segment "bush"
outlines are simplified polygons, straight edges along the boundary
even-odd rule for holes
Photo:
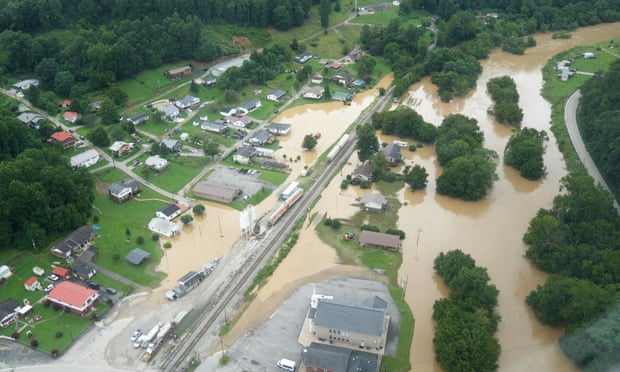
[[[59,355],[59,351],[58,349],[55,349],[51,350],[51,355],[53,358],[57,358]]]
[[[171,242],[167,242],[162,246],[167,249],[168,249],[172,247],[172,243]]]
[[[155,233],[151,235],[153,236],[151,237],[154,242],[155,240],[155,242],[159,240],[160,237],[159,234]]]
[[[31,347],[36,348],[40,345],[39,344],[38,340],[34,339],[32,339],[30,343]]]
[[[58,331],[55,333],[55,337],[57,338],[61,338],[63,336],[63,332],[62,331]]]
[[[205,209],[204,205],[200,204],[196,204],[192,209],[193,213],[196,215],[200,215],[204,214],[205,210]]]
[[[347,180],[343,180],[341,183],[340,188],[344,190],[345,189],[347,189],[348,185],[349,182]]]
[[[338,230],[341,226],[342,225],[341,221],[337,219],[333,219],[332,222],[331,226],[334,230]]]
[[[357,179],[351,179],[350,183],[353,185],[359,185],[361,184],[361,180],[360,180],[356,178]]]
[[[61,309],[61,306],[55,303],[53,304],[52,305],[52,309],[55,311],[59,311],[57,310]]]
[[[361,181],[360,184],[360,188],[365,189],[369,189],[371,185],[371,183],[367,181]]]
[[[410,145],[409,144],[408,150],[412,152],[415,152],[417,149],[416,145],[412,145],[414,144]]]
[[[20,333],[16,331],[11,334],[11,338],[15,339],[16,341],[19,338],[20,334]]]
[[[398,181],[400,179],[399,175],[393,172],[385,172],[382,177],[382,180],[389,183],[392,182]]]
[[[401,241],[402,240],[404,239],[406,234],[405,233],[404,231],[397,229],[387,229],[385,233],[388,234],[394,235],[398,235]]]
[[[139,236],[136,238],[136,242],[139,246],[140,245],[144,244],[144,238],[143,236]]]
[[[360,230],[365,230],[369,231],[380,232],[380,231],[379,227],[373,225],[369,225],[365,224],[360,227]]]

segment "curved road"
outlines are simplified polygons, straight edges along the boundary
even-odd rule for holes
[[[596,165],[590,156],[583,141],[577,124],[576,113],[581,95],[580,90],[577,90],[568,98],[565,104],[564,117],[565,122],[572,144],[586,170],[590,176],[613,196],[613,194],[599,171]],[[614,197],[614,206],[620,214],[620,206]]]

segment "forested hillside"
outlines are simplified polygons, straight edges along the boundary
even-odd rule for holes
[[[616,195],[620,194],[620,88],[620,60],[617,60],[601,78],[590,79],[581,89],[583,94],[580,104],[579,118],[578,122],[589,152],[596,162],[605,179]]]

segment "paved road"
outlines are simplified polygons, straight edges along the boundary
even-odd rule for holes
[[[588,173],[598,183],[612,195],[611,191],[588,152],[580,134],[577,122],[576,115],[577,108],[581,97],[581,92],[578,90],[570,96],[566,102],[564,112],[565,124],[569,133],[570,138],[574,148]],[[614,206],[620,214],[620,207],[617,201],[614,198]]]

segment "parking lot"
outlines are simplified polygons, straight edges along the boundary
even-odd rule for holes
[[[258,192],[264,187],[273,190],[279,186],[260,179],[259,180],[260,171],[253,170],[245,168],[231,168],[223,166],[217,166],[212,174],[208,177],[208,181],[220,185],[237,188],[241,190],[243,195],[246,196],[251,197]]]

